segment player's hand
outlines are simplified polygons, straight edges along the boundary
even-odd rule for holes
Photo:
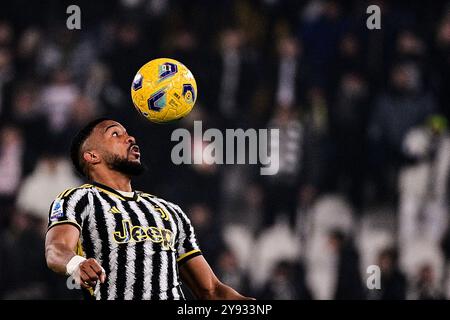
[[[105,271],[97,261],[96,259],[90,258],[80,263],[78,271],[81,286],[84,288],[94,287],[99,279],[101,283],[104,283],[106,279],[106,275]]]

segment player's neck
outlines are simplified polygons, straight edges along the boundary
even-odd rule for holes
[[[119,191],[130,192],[132,191],[131,184],[131,178],[121,173],[114,171],[109,171],[102,174],[91,174],[92,180],[99,183]]]

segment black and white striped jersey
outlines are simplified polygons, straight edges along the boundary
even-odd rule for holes
[[[105,270],[107,277],[104,284],[97,283],[96,287],[89,292],[94,299],[145,299],[184,299],[180,284],[178,266],[201,253],[190,220],[179,206],[149,194],[135,191],[132,197],[128,197],[113,189],[97,183],[92,183],[64,191],[55,200],[50,207],[48,229],[60,224],[69,223],[81,230],[77,253],[87,258],[95,258]]]

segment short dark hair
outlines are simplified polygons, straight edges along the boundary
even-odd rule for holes
[[[104,117],[93,120],[87,124],[76,134],[72,140],[70,151],[70,156],[73,164],[77,172],[83,176],[87,177],[87,173],[85,171],[85,167],[82,161],[82,157],[80,153],[81,147],[83,144],[91,134],[94,128],[100,123],[107,120],[112,120]]]

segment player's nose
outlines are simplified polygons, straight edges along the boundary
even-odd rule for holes
[[[129,145],[136,144],[136,141],[134,137],[129,135],[127,138],[127,143],[131,144]]]

